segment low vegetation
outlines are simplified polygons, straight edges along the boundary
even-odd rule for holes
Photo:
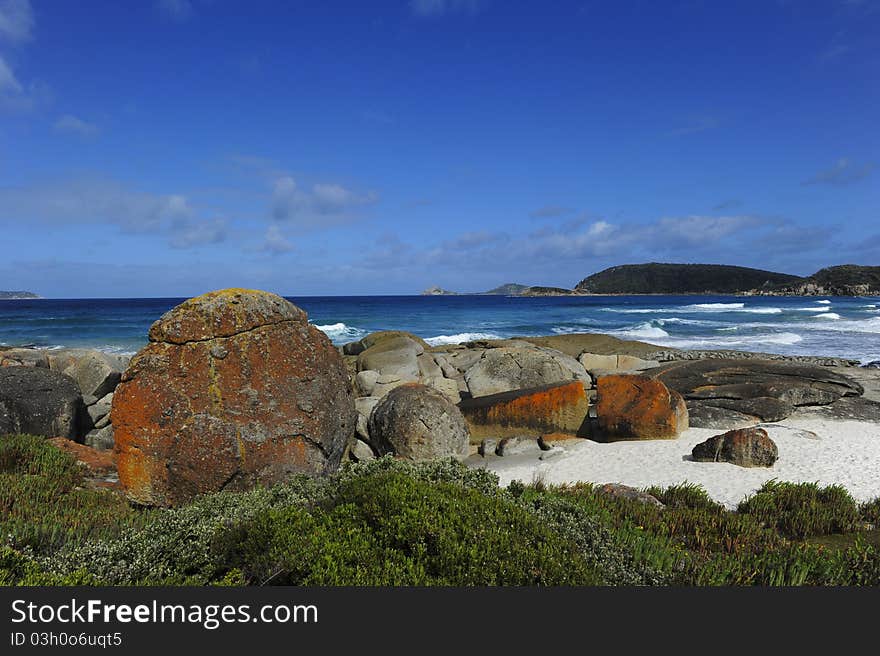
[[[712,501],[700,486],[683,485],[645,490],[664,504],[662,508],[635,500],[610,497],[591,485],[550,486],[540,481],[500,488],[494,474],[448,461],[416,465],[388,458],[344,467],[339,473],[322,481],[301,477],[271,488],[212,494],[177,509],[144,510],[129,506],[116,491],[89,489],[75,460],[40,438],[17,436],[0,439],[0,584],[9,585],[582,585],[880,585],[880,551],[874,542],[880,500],[858,505],[841,487],[769,482],[733,512]]]

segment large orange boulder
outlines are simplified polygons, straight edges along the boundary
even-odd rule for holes
[[[479,441],[483,438],[500,438],[532,434],[548,436],[552,439],[589,436],[589,402],[582,381],[566,382],[534,388],[500,393],[460,401],[459,406],[468,424],[472,440]]]
[[[597,380],[597,401],[596,408],[598,428],[601,436],[612,441],[620,439],[658,439],[675,438],[688,427],[688,411],[683,397],[658,380],[636,375],[610,375],[601,377]]]
[[[120,481],[130,499],[146,505],[179,505],[200,494],[227,489],[235,490],[282,481],[295,474],[320,475],[335,471],[354,436],[356,416],[348,372],[338,352],[323,333],[309,324],[305,312],[279,296],[262,291],[227,289],[192,298],[163,315],[149,330],[150,343],[133,358],[113,396],[112,413]]]

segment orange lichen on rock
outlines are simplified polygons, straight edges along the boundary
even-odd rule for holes
[[[135,356],[114,395],[112,411],[120,480],[131,499],[148,505],[177,505],[201,494],[224,489],[238,489],[281,481],[297,473],[320,475],[337,469],[347,444],[353,439],[356,416],[349,378],[341,356],[323,332],[308,324],[306,313],[279,296],[264,292],[235,289],[215,292],[188,300],[165,314],[150,330],[151,343]]]
[[[610,375],[599,378],[597,384],[597,420],[600,437],[610,440],[627,439],[662,439],[675,438],[688,427],[688,411],[682,396],[658,380],[636,375]]]
[[[105,450],[98,450],[63,437],[59,437],[48,440],[53,445],[69,454],[86,467],[91,475],[106,475],[116,471],[116,459],[113,451]]]
[[[527,435],[553,435],[553,439],[564,437],[588,437],[588,422],[589,402],[583,384],[579,381],[564,383],[499,393],[462,401],[459,405],[470,429],[472,441],[479,441],[486,437],[498,438]]]

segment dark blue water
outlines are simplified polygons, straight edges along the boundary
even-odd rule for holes
[[[337,344],[355,340],[374,330],[397,329],[413,332],[433,343],[451,343],[474,339],[587,332],[599,332],[676,348],[726,348],[790,354],[828,355],[868,360],[880,359],[880,298],[676,296],[611,296],[526,298],[497,296],[400,296],[362,297],[306,297],[289,299],[309,313],[310,320]],[[135,352],[144,345],[150,324],[183,299],[49,299],[0,301],[0,345],[52,347],[89,347],[118,352]]]

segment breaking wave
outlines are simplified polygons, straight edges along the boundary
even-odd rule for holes
[[[470,341],[502,339],[504,338],[494,333],[469,332],[450,335],[440,335],[433,337],[425,338],[425,342],[433,346],[449,344],[457,344]]]
[[[339,322],[339,323],[323,325],[315,325],[315,328],[323,332],[335,343],[339,343],[348,341],[352,341],[367,334],[367,331],[356,327],[346,325],[345,323]]]

